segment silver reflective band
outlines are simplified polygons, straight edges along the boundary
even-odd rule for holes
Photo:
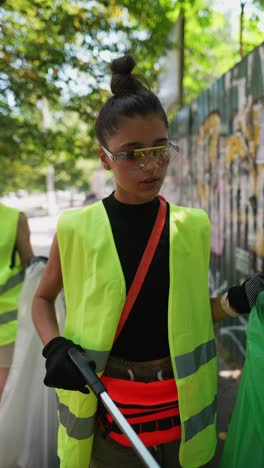
[[[16,309],[14,310],[2,313],[0,313],[0,325],[2,325],[10,322],[13,321],[17,320],[17,318],[18,310]]]
[[[72,437],[78,440],[82,440],[87,439],[92,436],[94,431],[95,419],[95,415],[90,417],[84,418],[78,418],[71,412],[67,406],[63,404],[58,402],[58,407],[60,423],[65,427],[68,436]]]
[[[190,418],[184,422],[185,437],[185,441],[187,441],[194,437],[197,434],[210,425],[214,424],[215,417],[216,411],[216,395],[213,402],[206,407],[200,412]]]
[[[5,284],[1,285],[0,286],[0,294],[4,294],[7,290],[11,289],[19,284],[23,282],[24,276],[24,271],[21,271],[9,279],[8,280]]]
[[[175,357],[175,362],[177,371],[177,375],[179,379],[187,377],[193,374],[198,371],[201,366],[206,364],[212,359],[216,356],[216,349],[215,342],[214,338],[207,342],[200,345],[191,352]]]
[[[87,352],[89,359],[95,362],[96,364],[96,372],[99,373],[104,371],[107,361],[109,357],[110,351],[97,351],[85,348],[86,353]]]
[[[84,418],[78,418],[70,411],[69,407],[64,404],[60,403],[57,398],[57,402],[60,419],[61,424],[64,426],[68,435],[78,440],[82,440],[91,437],[94,431],[95,415],[90,417]],[[109,357],[110,351],[97,351],[85,348],[85,350],[90,360],[93,360],[96,364],[96,369],[97,373],[103,372],[105,368],[107,361]]]

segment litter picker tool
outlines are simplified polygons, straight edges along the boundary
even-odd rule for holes
[[[75,348],[71,348],[68,352],[69,356],[85,379],[89,387],[89,388],[102,403],[113,418],[120,429],[126,436],[139,457],[146,467],[151,468],[160,468],[160,466],[142,442],[134,430],[130,425],[108,394],[105,386],[96,374],[91,362],[86,354],[79,351]]]

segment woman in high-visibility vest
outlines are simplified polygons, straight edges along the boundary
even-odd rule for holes
[[[135,63],[131,56],[125,56],[111,63],[112,78],[111,87],[113,94],[104,105],[97,118],[95,128],[99,144],[99,155],[103,168],[112,171],[115,181],[115,190],[111,195],[87,207],[63,213],[59,220],[48,263],[33,302],[33,319],[44,345],[43,355],[46,359],[45,385],[57,388],[59,417],[58,452],[62,468],[142,467],[141,463],[109,414],[99,406],[67,354],[69,348],[85,349],[96,365],[96,371],[102,378],[110,395],[143,441],[163,467],[198,467],[207,464],[214,455],[216,444],[215,415],[217,383],[216,361],[213,322],[237,313],[229,303],[230,297],[209,299],[208,278],[210,247],[210,227],[207,215],[203,210],[179,207],[166,202],[164,223],[160,239],[142,286],[119,335],[117,333],[124,304],[149,239],[154,230],[162,201],[158,197],[169,163],[172,158],[177,169],[177,147],[169,138],[167,117],[158,98],[149,89],[144,79],[132,73]],[[66,301],[66,323],[63,337],[59,335],[53,302],[63,287]]]
[[[30,232],[26,216],[15,208],[0,204],[0,221],[1,225],[0,246],[0,400],[11,365],[17,329],[17,315],[20,292],[22,287],[24,275],[24,270],[29,260],[33,255],[30,239]]]

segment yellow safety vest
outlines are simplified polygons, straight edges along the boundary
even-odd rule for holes
[[[195,468],[207,463],[214,455],[216,444],[216,433],[215,424],[217,381],[216,356],[214,335],[208,290],[208,276],[210,245],[210,227],[208,217],[204,211],[170,205],[170,282],[168,316],[170,353],[178,389],[182,436],[180,451],[180,463],[185,468]],[[96,361],[96,369],[99,377],[103,372],[110,353],[123,305],[125,301],[126,287],[109,220],[102,202],[100,201],[87,207],[63,213],[58,224],[58,238],[67,311],[64,335],[85,348],[91,358]],[[92,394],[86,395],[79,392],[64,390],[57,390],[59,401],[59,414],[58,453],[62,468],[88,468],[90,462],[97,405],[96,397]]]
[[[13,254],[16,241],[17,230],[19,215],[19,210],[0,204],[0,220],[1,224],[0,247],[0,347],[14,342],[16,337],[17,327],[17,322],[18,302],[24,276],[20,260],[19,255],[15,254],[14,264],[11,268]]]

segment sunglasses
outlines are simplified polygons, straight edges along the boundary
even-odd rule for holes
[[[113,161],[123,161],[124,165],[132,168],[133,169],[143,169],[150,160],[155,160],[155,161],[159,167],[165,166],[167,164],[171,157],[176,155],[179,151],[179,146],[169,141],[168,144],[163,146],[157,146],[139,149],[131,150],[127,152],[122,152],[113,154],[102,145],[102,148],[106,155]]]

